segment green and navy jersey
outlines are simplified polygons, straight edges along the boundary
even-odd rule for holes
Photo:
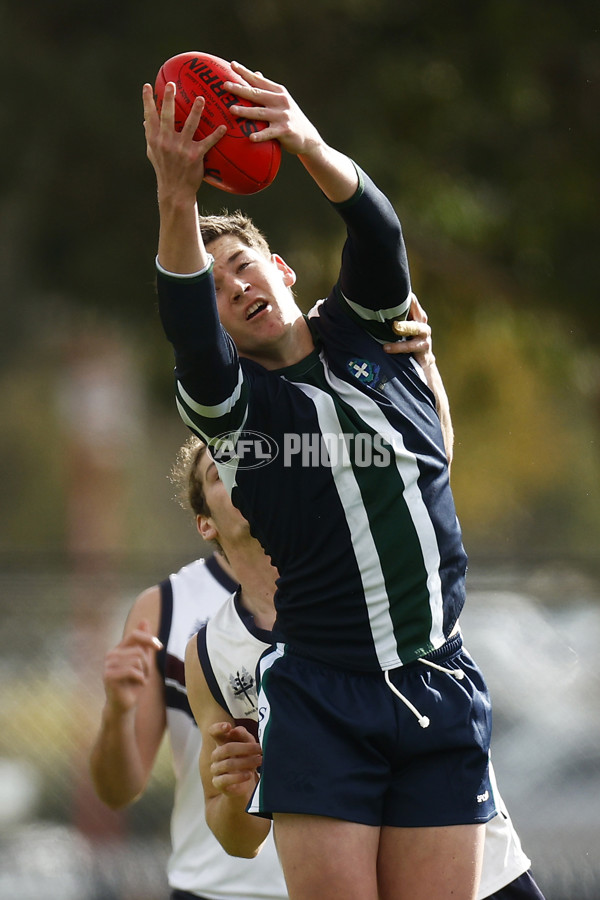
[[[183,419],[194,432],[209,442],[223,482],[280,573],[276,598],[277,636],[303,654],[333,665],[365,670],[388,669],[410,662],[445,643],[463,606],[466,559],[449,482],[449,473],[435,399],[411,356],[385,354],[381,343],[395,338],[390,321],[407,315],[410,302],[410,279],[400,224],[390,203],[365,174],[353,200],[336,206],[348,227],[339,278],[331,293],[307,317],[316,348],[304,361],[274,372],[238,356],[233,343],[218,321],[212,272],[186,279],[157,273],[162,322],[176,353],[177,404]]]

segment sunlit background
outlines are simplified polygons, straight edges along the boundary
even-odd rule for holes
[[[153,266],[158,224],[153,171],[145,157],[140,94],[166,58],[189,49],[238,60],[285,84],[329,141],[354,156],[392,198],[404,224],[415,289],[431,320],[435,352],[449,392],[456,434],[453,486],[470,562],[470,596],[463,622],[466,639],[489,679],[495,706],[494,757],[499,784],[548,900],[600,899],[600,685],[596,660],[600,634],[600,319],[599,308],[600,16],[596,2],[555,0],[450,2],[439,0],[232,0],[229,4],[23,0],[0,5],[0,61],[3,77],[0,153],[0,420],[0,642],[0,900],[151,900],[163,898],[171,788],[168,753],[163,753],[148,794],[125,814],[109,814],[92,795],[86,759],[100,718],[102,655],[117,639],[135,594],[203,552],[189,516],[174,501],[168,474],[177,448],[187,436],[172,400],[172,359],[157,318]],[[206,213],[237,204],[254,217],[276,250],[299,272],[298,301],[307,310],[335,279],[343,229],[295,160],[286,157],[273,187],[251,198],[233,198],[207,186],[198,197]]]

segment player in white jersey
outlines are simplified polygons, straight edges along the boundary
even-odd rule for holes
[[[265,603],[264,590],[257,592],[254,585],[269,582],[270,561],[258,554],[251,565],[255,584],[247,590],[242,576],[241,586],[188,643],[185,666],[189,702],[203,737],[200,767],[209,822],[228,852],[253,856],[270,833],[270,821],[249,815],[245,807],[258,779],[257,768],[261,760],[260,747],[256,739],[259,708],[255,673],[261,656],[273,648],[276,635],[268,629],[270,604]],[[482,873],[476,900],[544,900],[529,871],[531,861],[524,852],[505,805],[498,791],[492,771],[498,814],[486,824]],[[219,541],[227,548],[227,530],[230,520],[231,501],[216,473],[216,467],[200,442],[192,437],[187,446],[197,446],[196,458],[192,457],[193,472],[203,486],[212,515],[199,518],[199,528],[206,538]],[[261,581],[260,568],[266,573]]]
[[[170,740],[176,783],[171,823],[172,850],[168,865],[168,880],[171,890],[171,900],[197,899],[220,900],[285,900],[287,893],[272,839],[267,840],[258,860],[233,858],[227,854],[209,829],[204,814],[204,798],[198,770],[201,736],[189,709],[185,686],[183,660],[186,643],[191,635],[216,612],[238,583],[220,553],[205,560],[199,559],[143,593],[135,600],[125,626],[123,639],[106,657],[104,676],[106,699],[101,726],[91,758],[92,775],[99,797],[114,810],[128,805],[143,793],[152,769],[163,734],[167,732]]]

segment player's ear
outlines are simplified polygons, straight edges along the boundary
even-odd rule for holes
[[[196,516],[196,521],[197,529],[202,538],[207,541],[214,541],[218,536],[218,532],[211,518],[200,514]]]
[[[277,254],[272,254],[271,260],[277,267],[281,273],[284,283],[288,288],[294,285],[296,281],[296,274],[292,268]]]

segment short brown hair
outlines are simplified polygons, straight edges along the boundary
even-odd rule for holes
[[[199,216],[199,221],[203,242],[207,246],[212,242],[225,235],[231,235],[238,238],[249,247],[256,250],[266,257],[272,255],[267,239],[249,217],[238,210],[233,213],[226,212],[220,215]]]
[[[180,448],[177,454],[176,459],[171,471],[170,480],[178,489],[176,496],[181,505],[185,508],[190,508],[195,515],[210,516],[210,511],[205,497],[204,486],[199,470],[199,465],[208,446],[193,434]]]

